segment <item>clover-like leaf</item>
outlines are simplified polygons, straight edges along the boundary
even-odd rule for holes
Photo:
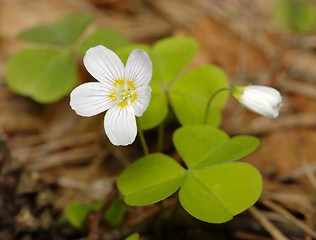
[[[81,228],[84,223],[87,216],[90,210],[89,206],[79,203],[69,203],[71,204],[67,205],[65,214],[67,219],[70,223],[73,226],[77,228]]]
[[[145,157],[131,164],[121,175],[118,180],[118,185],[119,189],[125,196],[125,202],[130,205],[145,205],[157,202],[171,195],[180,187],[179,200],[184,209],[193,216],[203,221],[214,223],[220,223],[225,222],[233,218],[237,214],[248,208],[258,200],[262,190],[262,181],[261,176],[257,169],[246,163],[240,163],[230,162],[248,154],[254,150],[258,145],[258,139],[247,136],[238,136],[231,138],[223,131],[207,125],[198,125],[196,126],[188,126],[182,127],[175,132],[173,139],[176,148],[182,158],[189,168],[186,172],[179,164],[169,157],[162,154],[153,154]]]
[[[213,151],[222,145],[222,143],[228,141],[229,137],[226,133],[214,127],[201,125],[191,126],[182,127],[176,130],[173,136],[173,141],[176,148],[178,152],[189,169],[194,169],[206,158],[204,157],[210,155]]]
[[[193,216],[203,221],[213,223],[222,223],[232,219],[233,216],[247,209],[257,201],[262,191],[262,181],[261,176],[257,169],[250,165],[245,163],[228,163],[226,164],[221,164],[194,171],[188,173],[188,176],[181,187],[179,193],[179,200],[184,209]]]
[[[109,223],[113,226],[115,226],[119,225],[122,221],[124,217],[125,213],[125,209],[122,201],[115,199],[114,199],[108,207],[105,212],[103,219]]]
[[[167,85],[171,83],[187,65],[191,62],[196,53],[198,45],[195,40],[189,37],[180,36],[178,37],[172,37],[163,39],[159,41],[154,45],[153,50],[153,59],[155,71],[154,70],[153,80],[161,83]]]
[[[203,125],[197,125],[195,126],[187,126],[177,129],[173,136],[173,141],[177,150],[190,170],[196,169],[239,159],[253,152],[259,146],[259,141],[257,138],[250,136],[238,136],[231,138],[224,132],[211,126]]]
[[[157,126],[164,121],[168,113],[167,99],[166,98],[165,94],[161,88],[154,82],[153,81],[150,85],[152,89],[151,98],[150,103],[147,109],[144,113],[142,117],[139,118],[139,122],[141,129],[146,130],[151,129]]]
[[[45,43],[61,45],[70,45],[74,43],[92,20],[92,16],[83,14],[84,15],[75,15],[66,17],[51,24],[46,24],[34,27],[21,33],[19,36],[20,39],[32,42],[39,43]]]
[[[147,155],[128,166],[118,178],[117,185],[120,191],[124,196],[125,202],[130,205],[137,206],[145,205],[154,203],[164,199],[174,193],[180,186],[186,175],[186,170],[171,158],[165,155],[158,153],[155,154]]]
[[[228,88],[228,81],[223,71],[217,67],[213,66],[202,66],[194,69],[189,72],[176,81],[171,87],[169,93],[172,107],[179,121],[182,125],[203,124],[205,123],[205,115],[208,101],[215,92],[222,88]],[[214,126],[219,126],[221,119],[221,111],[227,101],[228,95],[226,92],[222,92],[214,98],[207,118],[207,123]]]
[[[77,69],[71,55],[68,51],[61,51],[50,49],[25,49],[12,56],[8,63],[6,71],[6,83],[11,90],[19,94],[30,97],[41,103],[50,103],[55,101],[68,94],[75,84],[77,79]]]
[[[114,30],[107,28],[101,28],[103,29],[99,29],[89,36],[79,45],[77,49],[81,55],[84,55],[87,50],[91,47],[93,47],[99,45],[103,45],[110,49],[114,51],[130,44],[130,40],[124,35]]]
[[[217,147],[213,152],[206,156],[205,157],[197,167],[199,168],[204,167],[210,166],[210,165],[232,161],[236,160],[248,155],[254,151],[259,145],[259,141],[256,137],[250,136],[235,136],[222,143],[222,145]]]

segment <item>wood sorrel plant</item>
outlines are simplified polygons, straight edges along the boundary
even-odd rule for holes
[[[262,188],[262,181],[259,171],[249,164],[235,161],[253,152],[259,144],[258,138],[250,136],[236,136],[231,138],[224,132],[216,127],[220,122],[220,112],[227,99],[227,91],[245,106],[251,110],[269,117],[277,117],[280,106],[281,97],[278,91],[267,87],[254,86],[229,88],[225,74],[217,67],[208,65],[195,68],[180,76],[180,72],[189,64],[197,49],[197,45],[193,39],[186,37],[173,37],[158,41],[152,48],[148,46],[131,46],[117,51],[118,55],[125,61],[130,52],[125,68],[134,73],[132,78],[127,72],[123,78],[115,74],[113,69],[123,69],[121,61],[115,61],[111,54],[105,52],[103,57],[98,56],[92,61],[95,68],[92,75],[103,76],[111,75],[106,81],[110,89],[102,92],[111,93],[111,86],[122,78],[126,87],[137,82],[141,79],[147,83],[151,70],[147,68],[153,64],[153,78],[150,84],[152,88],[152,98],[147,110],[139,119],[139,128],[143,130],[153,128],[163,123],[165,117],[170,109],[166,96],[170,99],[170,105],[182,126],[173,133],[173,144],[187,167],[184,167],[169,156],[159,153],[148,154],[145,147],[145,156],[128,166],[118,178],[117,185],[123,195],[126,203],[135,206],[141,206],[156,203],[168,197],[179,190],[179,200],[184,209],[193,216],[203,221],[214,223],[222,223],[231,219],[235,215],[250,207],[259,198]],[[126,120],[121,120],[128,116],[122,111],[121,115],[111,119],[111,123],[104,129],[113,128],[112,133],[121,136],[124,129],[127,140],[133,126]],[[110,97],[97,92],[93,94],[88,90],[89,94],[83,94],[83,98],[75,101],[87,103],[92,99],[99,103]],[[132,99],[125,103],[126,99],[112,99],[112,104],[124,108],[131,105],[130,111],[137,111],[137,106],[134,110]],[[138,58],[131,58],[134,52],[136,47],[144,50]],[[134,98],[147,108],[148,97],[141,99]],[[146,57],[148,64],[144,62],[145,51],[151,56],[152,62]],[[120,66],[114,67],[115,62]],[[122,127],[122,122],[127,124]],[[91,102],[91,108],[95,105]],[[139,140],[144,141],[143,137]],[[118,71],[124,73],[124,70]]]
[[[152,46],[142,45],[129,45],[128,39],[112,30],[100,29],[84,40],[78,38],[91,20],[90,16],[72,16],[52,24],[36,27],[21,34],[19,38],[46,46],[40,48],[22,50],[12,57],[7,66],[6,79],[8,86],[14,91],[42,103],[54,102],[69,93],[75,86],[78,77],[73,55],[83,56],[86,52],[85,67],[99,82],[86,83],[74,89],[71,95],[71,106],[79,115],[90,116],[106,111],[105,130],[111,142],[117,145],[127,145],[134,141],[136,134],[135,116],[138,117],[137,125],[146,155],[128,166],[118,178],[117,185],[127,205],[140,206],[156,203],[168,197],[179,190],[179,200],[184,209],[193,216],[203,221],[213,223],[224,223],[256,202],[262,192],[262,179],[257,169],[246,163],[235,161],[253,152],[259,146],[259,140],[251,136],[235,136],[231,138],[218,127],[221,121],[221,110],[225,105],[229,94],[250,110],[269,117],[277,117],[282,99],[278,91],[265,87],[229,87],[227,78],[220,68],[210,65],[196,67],[184,73],[183,70],[189,65],[197,50],[197,43],[190,37],[173,37],[160,40]],[[161,131],[158,147],[163,139],[163,127],[165,119],[171,108],[182,126],[173,133],[173,143],[185,166],[177,162],[169,156],[159,152],[149,154],[142,131],[159,127]],[[84,218],[89,210],[85,210],[80,219]]]

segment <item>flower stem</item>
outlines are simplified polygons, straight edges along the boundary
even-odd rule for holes
[[[164,123],[161,123],[158,127],[158,135],[157,146],[157,150],[158,152],[162,152],[163,148],[164,132]]]
[[[207,124],[208,117],[210,109],[212,103],[214,98],[220,93],[226,91],[230,91],[230,88],[221,88],[219,89],[213,93],[207,103],[206,109],[205,112],[204,120],[204,124]]]
[[[147,143],[145,138],[144,135],[143,131],[140,126],[138,119],[136,119],[137,123],[137,128],[138,134],[143,150],[145,155],[148,155],[149,153],[149,151]]]

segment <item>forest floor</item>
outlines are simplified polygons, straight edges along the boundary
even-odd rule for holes
[[[273,0],[262,1],[214,0],[129,0],[32,0],[0,0],[0,164],[1,168],[0,185],[0,240],[20,239],[24,240],[39,239],[92,239],[91,234],[96,233],[100,239],[122,239],[132,232],[139,232],[142,239],[224,239],[302,239],[307,240],[316,239],[316,62],[316,35],[291,33],[280,30],[272,16]],[[90,13],[95,17],[87,32],[100,27],[110,27],[128,36],[133,42],[152,44],[157,40],[167,36],[184,35],[193,37],[199,44],[199,50],[191,65],[213,64],[222,68],[229,78],[231,84],[255,84],[273,86],[281,91],[283,98],[283,104],[279,118],[271,120],[251,113],[231,100],[224,110],[221,128],[231,135],[248,134],[258,136],[261,141],[260,149],[241,161],[246,161],[258,168],[263,177],[263,194],[255,205],[229,222],[219,225],[202,223],[182,211],[181,206],[172,214],[167,207],[171,198],[158,205],[146,207],[128,207],[124,220],[119,226],[114,228],[102,222],[99,228],[93,229],[97,217],[91,214],[85,228],[79,230],[67,224],[56,224],[63,214],[66,206],[71,202],[90,203],[102,200],[111,192],[117,176],[122,170],[126,161],[132,161],[143,154],[138,140],[133,147],[122,148],[111,146],[104,135],[102,116],[83,118],[76,115],[69,107],[69,96],[53,104],[41,105],[25,97],[18,96],[7,88],[4,79],[5,65],[11,55],[28,45],[15,37],[22,31],[41,23],[48,23],[74,13]],[[165,141],[164,149],[171,152],[170,139]],[[148,139],[157,135],[153,131],[144,133]]]

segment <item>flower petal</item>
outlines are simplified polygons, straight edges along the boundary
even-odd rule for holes
[[[131,108],[128,106],[122,108],[120,107],[116,106],[109,109],[106,114],[104,120],[104,124],[105,132],[109,139],[112,144],[117,145],[121,145],[125,146],[131,144],[135,140],[137,133],[136,119]]]
[[[124,79],[124,66],[122,62],[119,58],[114,52],[107,48],[101,45],[98,45],[87,50],[87,51],[83,59],[85,67],[90,74],[96,79],[109,87],[112,87],[115,80],[120,80]]]
[[[143,87],[138,87],[136,91],[137,93],[137,99],[132,103],[133,111],[134,109],[134,114],[139,117],[143,115],[144,112],[147,108],[149,104],[151,97],[151,87],[149,86],[141,86]]]
[[[90,83],[85,83],[77,87],[71,92],[70,97],[70,106],[78,115],[90,117],[105,111],[111,107],[114,103],[108,96],[110,91],[102,84],[98,82],[88,82]]]
[[[130,54],[126,64],[125,75],[125,79],[128,80],[133,81],[136,87],[138,87],[144,85],[148,85],[152,77],[152,62],[147,52],[141,50],[135,49],[130,53]]]

